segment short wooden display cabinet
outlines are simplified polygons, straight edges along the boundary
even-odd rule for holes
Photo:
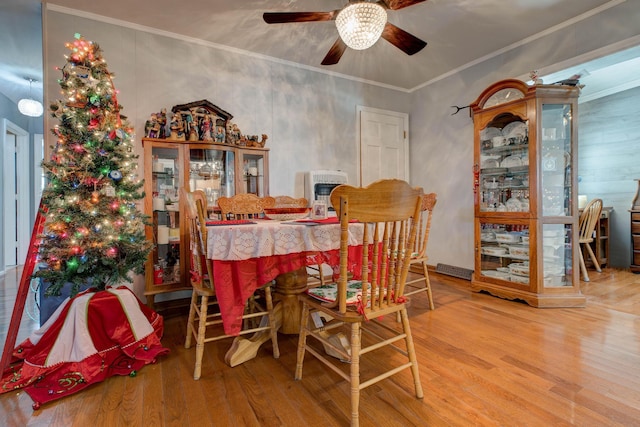
[[[631,258],[630,271],[634,273],[640,273],[640,179],[635,179],[638,183],[637,191],[633,201],[630,211],[631,250]]]
[[[497,82],[486,89],[471,106],[474,124],[475,267],[471,286],[473,291],[485,291],[502,298],[522,300],[535,307],[576,307],[585,305],[585,297],[581,294],[579,283],[577,224],[578,218],[577,195],[577,176],[575,171],[578,87],[559,85],[528,85],[522,81],[510,79]]]
[[[216,206],[218,197],[250,192],[262,196],[268,195],[268,148],[243,147],[220,143],[192,142],[145,138],[142,140],[144,148],[145,198],[144,205],[145,212],[150,218],[151,225],[146,227],[146,237],[155,244],[145,265],[145,295],[149,306],[154,307],[155,295],[191,289],[189,281],[189,233],[185,213],[186,207],[180,197],[180,189],[184,187],[188,191],[202,189],[207,197],[208,206]]]

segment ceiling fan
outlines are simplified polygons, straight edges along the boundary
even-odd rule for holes
[[[340,35],[323,60],[321,65],[330,65],[337,64],[347,47],[360,50],[370,47],[381,37],[409,55],[413,55],[423,49],[427,43],[388,22],[386,10],[398,10],[424,1],[426,0],[381,0],[372,2],[359,0],[360,1],[351,1],[341,9],[325,12],[265,12],[262,17],[266,23],[273,24],[297,22],[335,21]]]

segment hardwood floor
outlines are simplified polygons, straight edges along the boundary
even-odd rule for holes
[[[430,312],[425,293],[413,299],[410,314],[425,399],[415,399],[409,370],[363,390],[361,398],[361,426],[640,426],[640,275],[605,268],[601,274],[590,271],[591,282],[582,284],[588,307],[576,309],[538,309],[469,290],[469,282],[431,273],[436,309]],[[269,342],[262,347],[255,359],[234,368],[225,365],[223,359],[231,341],[206,344],[202,375],[198,382],[192,379],[195,350],[183,348],[186,316],[165,318],[164,345],[172,350],[156,364],[144,367],[135,377],[113,377],[74,396],[32,410],[30,397],[25,392],[8,392],[0,397],[0,424],[10,426],[346,426],[349,422],[349,389],[336,374],[327,371],[310,355],[305,360],[303,380],[294,381],[297,336],[279,335],[281,359],[273,360]],[[6,336],[6,323],[11,314],[7,307],[10,272],[1,278],[3,311],[0,315],[0,336]]]

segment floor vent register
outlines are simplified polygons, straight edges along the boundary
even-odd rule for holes
[[[436,267],[436,272],[467,280],[471,280],[472,275],[474,270],[466,269],[461,267],[438,263]]]

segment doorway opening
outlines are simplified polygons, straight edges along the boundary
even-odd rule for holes
[[[640,126],[637,118],[640,114],[640,77],[637,72],[640,67],[640,36],[624,42],[624,46],[609,46],[606,52],[594,52],[582,61],[575,60],[561,68],[561,64],[553,67],[558,71],[541,76],[546,84],[570,78],[573,74],[581,74],[579,84],[584,86],[578,99],[578,193],[585,202],[597,198],[602,199],[605,207],[598,232],[599,238],[596,252],[600,251],[599,259],[605,267],[629,268],[632,256],[630,210],[637,189],[640,172],[636,153],[640,152]]]
[[[25,165],[29,165],[29,133],[7,119],[2,119],[0,126],[0,138],[3,149],[3,219],[2,226],[3,234],[4,264],[0,266],[3,270],[7,267],[23,264],[27,254],[30,237],[29,227],[31,222],[32,214],[30,207],[31,203],[30,177],[28,173],[23,173]]]

